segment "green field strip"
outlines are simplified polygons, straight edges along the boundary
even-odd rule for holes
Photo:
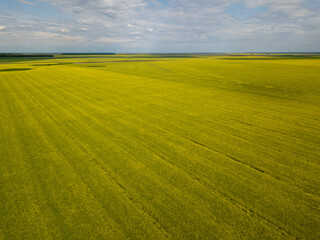
[[[156,78],[160,79],[173,80],[177,80],[180,82],[187,82],[195,84],[199,84],[205,80],[206,80],[205,85],[218,87],[218,81],[213,81],[214,85],[208,83],[211,78],[221,81],[225,78],[230,79],[229,78],[233,76],[228,76],[227,69],[225,65],[219,69],[219,67],[222,64],[218,62],[213,62],[216,64],[209,66],[213,69],[209,69],[216,74],[212,76],[208,75],[208,69],[204,69],[207,71],[199,71],[205,63],[198,60],[197,61],[183,60],[183,64],[179,61],[167,63],[156,63],[159,64],[168,64],[167,68],[174,69],[176,74],[167,74],[158,71],[149,73],[147,69],[155,70],[157,68],[151,68],[153,67],[139,69],[137,65],[131,64],[132,68],[131,70],[130,65],[127,65],[122,68],[118,69],[114,69],[114,67],[106,68],[106,70],[110,71],[114,71],[122,73],[127,73],[142,76],[146,75],[147,76]],[[256,69],[251,69],[255,71],[250,71],[244,72],[248,69],[247,65],[239,65],[244,69],[236,76],[244,76],[248,75],[250,80],[253,76],[255,81],[257,80],[255,74],[254,76],[248,74],[247,72],[253,72],[258,70]],[[190,69],[186,70],[186,66],[188,62],[192,62],[192,68],[196,69],[197,73],[195,78],[194,74],[190,76]],[[176,70],[183,66],[183,70],[181,72]],[[229,66],[234,70],[234,65],[230,64]],[[258,92],[250,90],[252,94],[258,93]],[[224,86],[224,88],[228,85],[221,85],[220,83],[220,87]],[[214,71],[220,69],[220,73]],[[297,89],[301,89],[301,83]],[[299,101],[304,101],[304,99],[300,98]],[[193,78],[195,79],[192,81],[188,80]],[[317,83],[317,81],[312,81],[312,83]],[[239,91],[241,89],[233,89]],[[294,98],[290,100],[296,101]],[[259,64],[260,68],[263,65]],[[266,84],[270,84],[267,81]],[[229,85],[229,89],[230,87],[233,85]],[[311,89],[317,89],[316,87]],[[185,74],[187,71],[188,75]],[[303,74],[306,75],[305,71]],[[122,66],[121,64],[117,66]],[[280,72],[278,70],[277,74]],[[278,82],[283,82],[282,80]],[[274,63],[272,66],[274,67]],[[127,70],[130,69],[130,71]],[[270,90],[267,91],[270,92]]]
[[[161,64],[171,64],[170,68],[175,70],[175,72],[165,74],[165,72],[156,72],[156,76],[153,71],[152,73],[147,73],[147,68],[143,68],[143,72],[139,72],[138,65],[131,64],[132,69],[129,68],[130,64],[126,65],[125,68],[115,69],[113,65],[105,70],[121,73],[125,73],[138,76],[146,76],[156,78],[160,80],[166,79],[168,81],[173,81],[183,83],[191,83],[196,86],[196,85],[201,86],[210,87],[233,90],[239,92],[250,93],[255,95],[279,97],[281,99],[287,99],[291,95],[286,94],[286,97],[282,96],[285,93],[279,94],[275,94],[263,86],[256,88],[251,89],[247,87],[254,87],[250,84],[242,84],[241,80],[238,85],[237,81],[230,82],[230,80],[227,81],[223,80],[226,77],[223,77],[226,73],[225,70],[226,68],[224,66],[224,72],[220,74],[222,77],[215,73],[214,79],[219,80],[212,82],[215,84],[210,83],[208,77],[205,72],[200,72],[198,69],[198,74],[195,76],[189,74],[190,70],[185,68],[189,60],[180,60],[167,63],[158,63]],[[290,101],[298,101],[294,97],[290,97]],[[177,71],[182,65],[184,69],[183,71]],[[264,91],[258,92],[259,88]],[[304,99],[300,98],[299,101],[304,101]],[[148,67],[153,70],[155,68]],[[192,63],[195,64],[194,60]]]
[[[235,95],[234,97],[233,95],[233,99],[240,101],[239,104],[243,101],[243,103],[248,104],[248,106],[245,105],[243,106],[244,110],[250,109],[252,111],[259,103],[263,104],[264,108],[268,107],[267,106],[265,102],[267,100],[272,102],[272,99],[268,98],[263,98],[253,97],[251,101],[241,99],[245,97],[244,99],[246,99],[251,96],[250,94],[247,96],[242,93]],[[227,109],[231,109],[233,108],[227,104],[231,101],[227,99],[231,97],[230,91],[228,94],[228,89],[225,89],[224,93],[226,94],[225,100],[228,101],[224,104]],[[279,105],[279,104],[283,105],[283,102],[281,102],[277,101],[276,103],[277,105],[274,104],[270,105],[272,107],[271,112],[272,114],[277,109],[273,108],[276,106],[278,109]],[[189,100],[197,99],[197,95],[195,95],[184,100],[189,101],[192,105],[192,101]],[[199,108],[204,107],[208,107],[210,102],[208,103],[204,102],[202,106],[198,106]],[[288,111],[287,114],[292,114],[294,113]],[[302,117],[306,117],[304,112]],[[204,90],[203,87],[202,87],[198,89]],[[192,89],[196,88],[192,85]],[[282,112],[278,112],[279,114],[283,114]],[[198,102],[193,100],[193,103]],[[176,99],[176,92],[174,96]],[[200,98],[203,98],[203,96],[200,96]],[[233,102],[234,105],[237,102]],[[315,122],[318,123],[319,121]],[[234,95],[234,93],[231,94]],[[173,97],[170,98],[173,99]],[[241,98],[239,98],[239,97],[243,97]],[[253,109],[250,108],[253,107]],[[247,111],[242,111],[245,112]],[[274,118],[274,113],[273,116]]]

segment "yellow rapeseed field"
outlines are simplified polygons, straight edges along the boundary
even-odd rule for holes
[[[193,239],[320,239],[320,164],[320,57],[285,56],[135,55],[116,55],[112,56],[73,56],[42,59],[0,59],[0,239],[87,239]]]

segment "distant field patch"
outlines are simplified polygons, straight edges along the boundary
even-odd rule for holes
[[[90,64],[94,63],[92,64],[99,63],[105,63],[120,62],[145,62],[160,61],[158,60],[120,60],[116,61],[105,61],[89,62],[73,62],[73,64]]]
[[[305,56],[276,56],[272,55],[272,56],[261,57],[257,56],[253,56],[235,57],[224,57],[219,59],[230,60],[292,60],[307,59],[309,60],[314,59],[318,59],[319,61],[319,57],[315,56],[309,56],[311,57]]]
[[[60,64],[58,64],[34,64],[31,66],[56,66]]]
[[[4,69],[0,70],[2,72],[17,71],[25,71],[33,69],[31,68],[12,68],[8,69]]]

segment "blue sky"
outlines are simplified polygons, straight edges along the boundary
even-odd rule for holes
[[[262,14],[263,13],[267,13],[268,11],[268,7],[264,6],[254,7],[246,7],[243,3],[239,2],[234,4],[233,4],[228,7],[225,12],[231,16],[239,20],[244,20],[254,16],[254,15],[258,16]]]
[[[175,0],[13,0],[0,0],[0,52],[238,52],[261,51],[267,52],[276,51],[320,51],[320,0]]]

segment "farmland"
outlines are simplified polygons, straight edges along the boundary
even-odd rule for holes
[[[141,55],[114,55],[110,56],[58,56],[50,58],[0,60],[0,239],[228,239],[320,239],[320,56],[281,56]]]

